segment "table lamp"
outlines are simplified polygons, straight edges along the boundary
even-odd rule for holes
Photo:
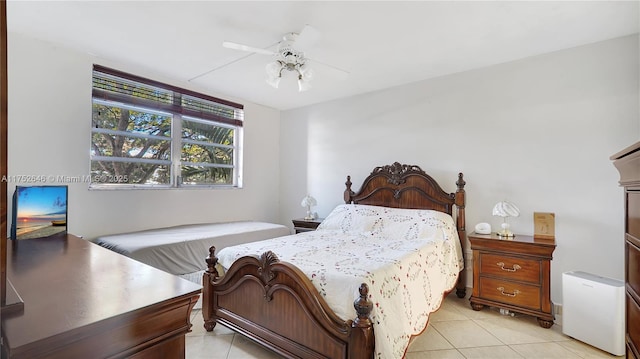
[[[501,225],[503,231],[497,232],[498,236],[507,238],[516,236],[509,229],[508,217],[518,217],[520,213],[519,209],[512,203],[505,201],[503,201],[496,204],[493,209],[493,215],[498,216],[503,218],[503,222]]]
[[[301,207],[306,207],[307,211],[307,216],[303,218],[306,220],[311,220],[316,219],[311,211],[311,207],[316,206],[317,202],[315,198],[308,194],[308,195],[303,198],[301,202]]]

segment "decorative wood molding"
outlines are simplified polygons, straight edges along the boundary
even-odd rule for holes
[[[355,194],[351,189],[352,184],[351,179],[351,178],[348,174],[347,179],[347,180],[345,183],[346,188],[344,192],[344,199],[345,203],[350,203],[351,201],[351,199]]]
[[[369,317],[373,307],[373,303],[368,299],[369,288],[366,283],[362,283],[359,288],[359,296],[354,302],[354,307],[358,317],[354,320],[353,327],[366,327],[371,325],[371,321]]]
[[[627,187],[635,187],[640,186],[640,142],[638,142],[613,156],[611,156],[614,165],[618,171],[620,176],[619,182],[620,186]]]
[[[215,246],[211,246],[209,249],[209,255],[205,260],[207,264],[207,267],[206,272],[209,273],[212,280],[220,276],[219,275],[219,274],[216,267],[218,262],[218,259],[215,254],[216,248]]]
[[[414,165],[400,164],[399,162],[395,162],[391,165],[388,165],[377,167],[371,172],[371,175],[376,174],[381,174],[389,176],[388,182],[396,186],[403,184],[406,182],[405,176],[412,173],[427,174],[418,166]]]
[[[279,260],[275,254],[271,251],[267,251],[260,255],[258,259],[259,265],[257,269],[258,274],[261,278],[264,286],[265,292],[265,299],[270,302],[272,298],[272,294],[270,290],[271,286],[270,282],[276,277],[276,273],[272,269],[272,265],[279,262]]]

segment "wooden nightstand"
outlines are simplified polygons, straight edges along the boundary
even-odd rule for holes
[[[554,319],[550,297],[550,263],[552,259],[552,254],[556,246],[553,239],[535,239],[531,236],[519,235],[509,239],[501,238],[494,233],[490,235],[483,235],[472,233],[468,235],[473,255],[473,294],[470,298],[471,307],[475,310],[481,310],[485,305],[496,307],[537,317],[539,325],[545,328],[551,328]]]
[[[307,232],[308,231],[313,231],[317,228],[324,218],[318,218],[311,220],[307,220],[303,218],[297,218],[299,219],[294,219],[292,220],[294,227],[295,233]]]

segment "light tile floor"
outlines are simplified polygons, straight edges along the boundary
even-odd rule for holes
[[[493,359],[506,358],[539,358],[543,359],[562,358],[617,358],[617,357],[564,335],[560,326],[555,324],[549,329],[541,328],[534,317],[516,314],[515,316],[501,315],[497,309],[485,307],[482,311],[472,311],[467,298],[461,299],[452,294],[447,297],[439,310],[431,316],[429,324],[424,333],[414,339],[407,352],[406,359],[451,359],[489,358]],[[279,356],[255,344],[241,335],[218,324],[212,333],[204,331],[201,310],[194,310],[192,316],[192,332],[186,335],[186,359],[279,359]]]

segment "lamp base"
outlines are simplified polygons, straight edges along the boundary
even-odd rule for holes
[[[502,238],[511,238],[515,237],[515,234],[510,231],[506,230],[502,230],[504,231],[497,232],[497,235]]]
[[[316,219],[316,217],[313,212],[311,212],[310,208],[309,208],[305,217],[304,216],[304,220],[312,220]]]
[[[501,231],[497,232],[497,235],[502,238],[512,238],[516,236],[510,231],[510,227],[509,223],[507,223],[506,219],[508,218],[506,217],[505,216],[504,221],[501,225],[502,229]]]

